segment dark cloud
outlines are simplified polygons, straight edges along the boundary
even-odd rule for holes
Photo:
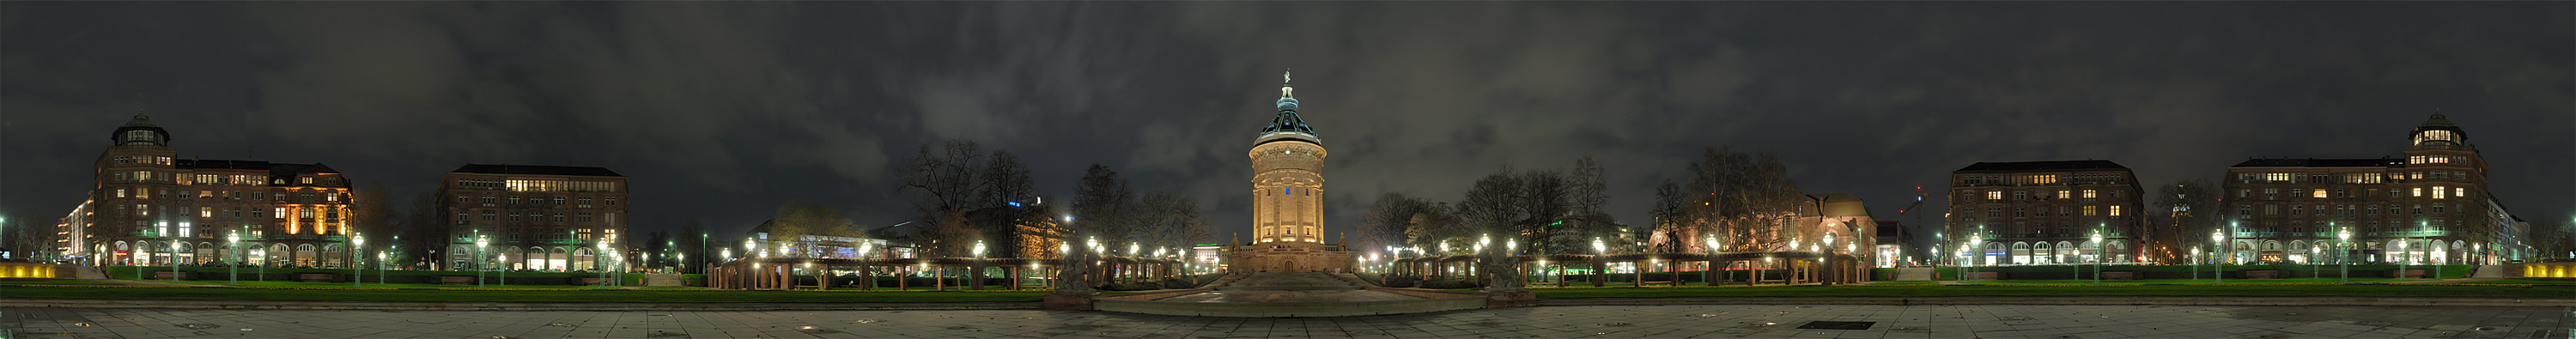
[[[2215,176],[2245,156],[2370,157],[2398,155],[2403,132],[2437,109],[2463,125],[2490,160],[2498,195],[2527,218],[2547,220],[2572,213],[2570,126],[2576,126],[2576,36],[2566,3],[508,3],[0,3],[0,159],[7,169],[0,213],[52,217],[75,205],[105,133],[140,108],[174,131],[183,156],[327,162],[361,180],[383,180],[409,195],[429,189],[438,174],[466,162],[606,166],[634,177],[641,228],[674,228],[687,218],[746,228],[787,198],[843,205],[866,224],[891,224],[911,214],[889,178],[894,162],[941,137],[972,140],[1021,153],[1048,194],[1067,196],[1082,167],[1099,162],[1129,173],[1140,189],[1175,191],[1204,200],[1221,233],[1247,228],[1245,154],[1255,130],[1269,119],[1279,70],[1295,68],[1303,111],[1333,153],[1326,167],[1332,226],[1347,227],[1379,191],[1454,200],[1476,177],[1506,166],[1561,169],[1580,156],[1598,156],[1613,175],[1614,214],[1641,223],[1653,183],[1674,174],[1702,147],[1729,145],[1782,153],[1810,191],[1859,194],[1889,218],[1915,185],[1936,192],[1947,172],[1972,162],[2095,158],[2119,160],[2153,182]]]

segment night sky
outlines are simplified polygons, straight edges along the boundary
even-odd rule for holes
[[[1918,185],[1937,196],[1949,172],[1977,161],[2111,159],[2135,169],[2148,185],[2219,176],[2247,157],[2373,158],[2400,155],[2410,128],[2438,111],[2460,125],[2488,160],[2495,194],[2517,214],[2542,224],[2576,216],[2576,5],[2560,2],[2108,3],[1977,2],[1973,3],[622,3],[0,2],[0,210],[20,226],[60,218],[81,202],[109,133],[140,109],[172,133],[181,157],[328,164],[360,182],[382,181],[405,201],[432,189],[442,173],[469,162],[607,167],[631,177],[636,231],[670,230],[700,218],[728,235],[762,222],[785,200],[806,199],[842,207],[864,226],[885,226],[916,215],[895,185],[893,167],[921,146],[954,137],[1020,153],[1046,195],[1069,199],[1084,168],[1096,162],[1117,169],[1140,191],[1171,190],[1200,199],[1220,237],[1249,230],[1249,146],[1272,115],[1281,70],[1293,69],[1303,114],[1331,152],[1325,168],[1328,230],[1346,232],[1381,191],[1455,202],[1474,179],[1502,168],[1567,168],[1577,156],[1596,156],[1608,170],[1616,218],[1645,225],[1653,184],[1679,174],[1702,148],[1725,145],[1779,153],[1808,193],[1845,192],[1866,199],[1879,219],[1896,219]]]

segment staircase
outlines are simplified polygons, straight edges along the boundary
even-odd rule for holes
[[[1341,278],[1317,272],[1263,272],[1252,274],[1244,278],[1220,285],[1213,289],[1219,291],[1321,291],[1360,290],[1360,286]]]

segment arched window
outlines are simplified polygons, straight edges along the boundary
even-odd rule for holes
[[[316,257],[320,254],[316,252],[316,248],[311,244],[300,244],[295,246],[294,263],[296,265],[310,267],[317,265]]]
[[[2031,262],[2031,248],[2028,243],[2022,242],[2016,242],[2011,245],[2011,251],[2008,255],[2011,264],[2027,264]]]
[[[2061,241],[2055,245],[2056,250],[2055,257],[2062,263],[2076,263],[2083,262],[2083,258],[2082,253],[2090,248],[2076,248],[2073,243],[2065,241]]]
[[[288,244],[277,243],[269,246],[268,252],[263,256],[267,266],[274,267],[288,264],[293,262],[293,252]]]
[[[573,249],[570,265],[574,271],[586,271],[593,270],[601,263],[595,262],[599,259],[592,248],[584,247]]]
[[[504,266],[498,266],[503,269],[516,270],[536,267],[542,264],[538,259],[529,258],[525,249],[517,247],[508,247],[502,252],[507,258],[495,258],[505,263]]]
[[[450,265],[449,269],[475,269],[473,258],[474,250],[471,246],[461,245],[452,245],[448,253]]]

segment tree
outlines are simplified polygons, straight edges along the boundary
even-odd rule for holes
[[[993,182],[979,178],[978,174],[992,169],[983,166],[984,155],[976,142],[952,139],[946,141],[945,146],[935,153],[929,145],[923,146],[909,162],[909,169],[897,172],[903,189],[914,193],[916,208],[926,212],[935,211],[966,210],[981,206],[975,199],[992,196],[984,190]]]
[[[2153,206],[2167,213],[2150,213],[2146,225],[2134,235],[2139,239],[2133,244],[2161,244],[2153,247],[2139,249],[2154,262],[2180,262],[2189,256],[2187,244],[2198,235],[2217,228],[2225,217],[2219,203],[2220,195],[2216,189],[2216,185],[2205,179],[2191,179],[2160,186]]]
[[[454,227],[441,222],[442,212],[438,204],[441,197],[435,192],[424,192],[392,223],[397,224],[397,245],[391,255],[397,263],[407,266],[427,266],[423,268],[451,269],[440,258],[447,250],[446,246],[454,236]]]
[[[1480,240],[1479,236],[1488,236],[1497,238],[1492,246],[1503,246],[1505,241],[1514,240],[1535,245],[1548,234],[1546,228],[1532,229],[1526,233],[1521,226],[1529,221],[1533,210],[1547,207],[1531,197],[1535,194],[1531,178],[1547,176],[1543,174],[1525,176],[1507,167],[1499,171],[1479,179],[1470,188],[1454,210],[1465,231],[1460,242],[1466,244],[1473,244]]]
[[[1144,243],[1167,247],[1186,246],[1213,238],[1213,231],[1207,227],[1196,200],[1169,192],[1158,191],[1147,194],[1138,202],[1139,206],[1137,223],[1145,232],[1136,240]]]
[[[1414,217],[1428,212],[1431,207],[1430,203],[1394,192],[1387,192],[1382,194],[1362,216],[1359,225],[1355,227],[1357,235],[1354,241],[1361,249],[1382,248],[1390,246],[1409,246],[1406,235]]]
[[[678,231],[676,242],[677,252],[685,255],[679,262],[683,272],[703,272],[703,263],[712,262],[715,258],[711,258],[709,253],[705,252],[707,243],[712,241],[710,231],[703,220],[692,219]]]
[[[354,192],[349,219],[352,229],[356,234],[376,241],[374,248],[382,249],[388,247],[403,228],[399,223],[405,212],[394,207],[392,190],[385,187],[381,181],[372,181]],[[360,253],[362,257],[368,254]]]
[[[1688,182],[1681,187],[1692,197],[1696,205],[1685,205],[1683,215],[1685,226],[1698,228],[1705,234],[1715,235],[1729,248],[1751,248],[1763,251],[1787,251],[1792,239],[1811,239],[1807,227],[1784,233],[1782,225],[1794,215],[1795,207],[1805,199],[1775,154],[1741,152],[1728,146],[1705,150],[1700,161],[1689,164],[1687,168]]]
[[[820,254],[811,243],[802,241],[806,235],[855,237],[860,235],[856,224],[838,208],[803,200],[791,200],[779,207],[773,219],[768,233],[770,241],[790,242],[798,244],[794,249],[810,256]]]
[[[2530,233],[2531,258],[2570,258],[2568,252],[2576,250],[2576,225],[2564,220],[2558,221],[2546,221],[2534,223]]]
[[[1657,253],[1672,253],[1687,252],[1692,239],[1685,239],[1683,223],[1678,222],[1681,218],[1689,198],[1688,194],[1682,193],[1680,185],[1666,178],[1656,187],[1656,199],[1649,214],[1653,217],[1655,231],[1661,241],[1649,245]]]
[[[1078,184],[1071,211],[1075,219],[1070,228],[1084,234],[1072,241],[1081,242],[1096,238],[1107,244],[1132,238],[1137,200],[1132,191],[1118,173],[1106,166],[1095,164],[1088,168]]]
[[[1441,243],[1459,243],[1474,232],[1453,213],[1452,205],[1446,202],[1439,202],[1433,204],[1422,212],[1414,215],[1408,222],[1406,240],[1413,247],[1427,251],[1437,251]]]

